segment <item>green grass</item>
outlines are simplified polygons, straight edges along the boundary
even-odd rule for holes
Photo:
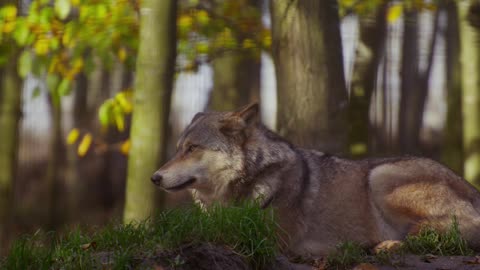
[[[81,230],[74,230],[62,236],[58,236],[54,234],[38,234],[23,237],[14,243],[8,256],[0,262],[0,269],[102,269],[106,266],[110,269],[129,269],[135,266],[135,262],[153,255],[161,250],[178,248],[184,244],[191,244],[210,243],[227,246],[240,255],[254,268],[260,268],[269,263],[276,253],[277,249],[276,228],[272,210],[262,210],[257,204],[245,202],[240,205],[227,207],[213,206],[206,212],[197,207],[168,210],[149,220],[136,224],[112,224],[103,228],[99,228],[92,233],[86,233]]]
[[[465,239],[461,236],[457,221],[455,217],[453,217],[451,227],[444,233],[440,233],[430,227],[425,227],[420,230],[419,234],[406,237],[403,247],[404,251],[419,255],[429,254],[444,256],[462,255],[465,256],[474,254],[473,250],[469,248]]]
[[[442,233],[435,230],[430,227],[425,227],[420,230],[419,234],[406,237],[401,248],[391,252],[383,251],[374,255],[368,253],[368,251],[355,242],[345,242],[337,246],[336,251],[330,254],[327,258],[327,269],[349,269],[353,266],[363,262],[377,263],[384,265],[391,265],[393,256],[398,255],[401,257],[408,253],[419,255],[425,255],[429,254],[443,256],[469,256],[474,254],[474,251],[468,247],[466,240],[461,235],[456,218],[454,216],[451,226],[447,231]]]
[[[338,245],[336,251],[331,254],[327,257],[327,265],[328,269],[347,269],[356,264],[363,262],[365,262],[367,257],[367,253],[364,248],[354,242],[348,241],[342,243]]]

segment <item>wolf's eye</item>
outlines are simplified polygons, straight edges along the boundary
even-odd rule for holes
[[[192,145],[189,145],[186,151],[187,153],[191,153],[197,149],[198,147],[198,145],[190,144]]]

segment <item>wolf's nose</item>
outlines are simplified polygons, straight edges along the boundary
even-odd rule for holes
[[[155,174],[151,177],[151,181],[156,185],[159,185],[163,177],[161,177],[163,176],[159,174]]]

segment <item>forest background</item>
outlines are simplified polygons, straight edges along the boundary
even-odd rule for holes
[[[377,0],[294,0],[178,0],[1,0],[0,16],[0,241],[3,252],[19,234],[38,230],[60,230],[80,224],[101,225],[113,219],[128,221],[145,219],[153,212],[191,202],[187,193],[165,194],[154,188],[149,179],[152,173],[175,152],[175,140],[196,112],[206,110],[232,110],[253,101],[260,101],[263,122],[296,144],[352,158],[411,154],[425,156],[441,161],[476,186],[480,188],[480,0],[409,0],[399,1]]]

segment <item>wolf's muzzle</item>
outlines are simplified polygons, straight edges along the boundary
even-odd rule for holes
[[[163,178],[162,175],[158,174],[157,175],[156,173],[152,175],[151,180],[155,185],[160,185],[161,182]]]

